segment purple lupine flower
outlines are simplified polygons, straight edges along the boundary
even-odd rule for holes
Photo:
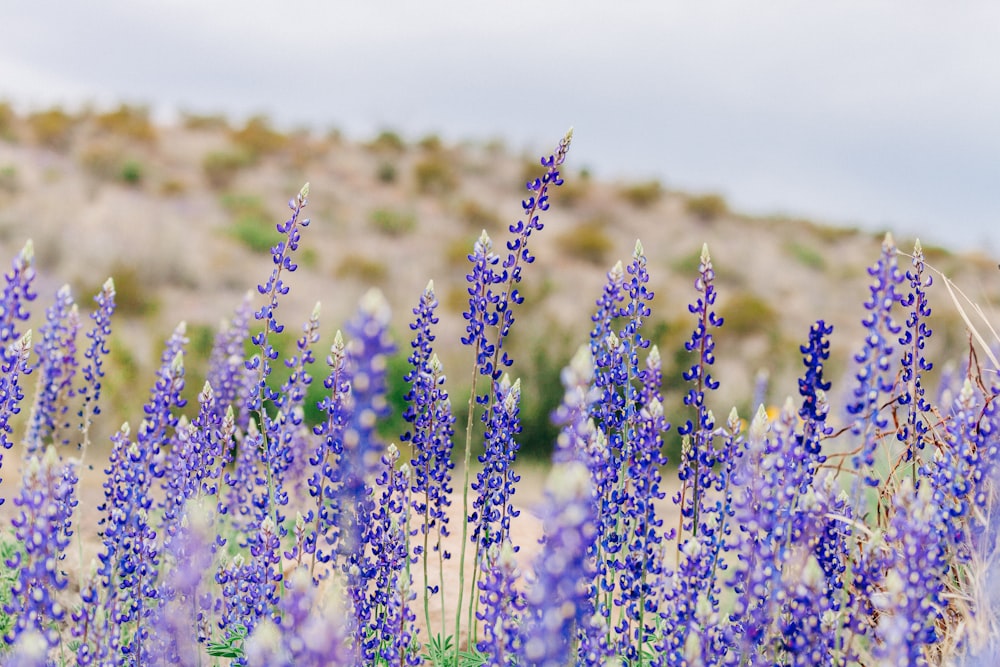
[[[37,631],[31,630],[20,635],[10,652],[0,658],[0,664],[4,667],[49,667],[53,664],[49,658],[49,646],[43,634]]]
[[[185,385],[185,372],[183,360],[184,348],[188,341],[186,334],[186,324],[181,321],[165,344],[155,382],[148,401],[144,406],[144,418],[139,427],[136,441],[148,452],[151,476],[162,479],[173,463],[175,452],[172,448],[168,454],[163,451],[170,442],[178,423],[179,416],[175,411],[184,408],[188,402],[181,395]]]
[[[942,528],[955,558],[963,561],[967,559],[968,524],[975,509],[977,490],[985,473],[984,462],[988,465],[991,461],[984,461],[983,455],[991,450],[989,440],[995,440],[991,420],[982,418],[984,408],[970,379],[966,378],[961,390],[953,403],[951,418],[946,421],[942,430],[943,444],[937,456],[924,467],[934,490],[934,503],[942,512]]]
[[[316,360],[312,348],[320,339],[319,326],[320,305],[317,301],[308,321],[302,327],[303,334],[296,342],[297,353],[284,361],[291,374],[280,388],[280,397],[277,402],[275,416],[269,420],[270,431],[267,441],[273,452],[269,457],[276,480],[276,487],[283,489],[294,484],[298,486],[303,475],[308,454],[301,449],[309,445],[301,434],[305,429],[303,425],[303,406],[307,390],[313,379],[307,369]]]
[[[667,574],[661,580],[664,621],[677,629],[661,645],[668,665],[695,644],[707,656],[717,656],[724,652],[718,620],[720,591],[719,572],[725,568],[733,511],[730,481],[737,464],[735,453],[740,445],[740,422],[734,410],[723,427],[717,427],[715,417],[706,404],[706,391],[718,389],[719,384],[711,375],[715,344],[711,329],[721,327],[724,321],[713,311],[717,293],[714,286],[715,275],[707,245],[703,246],[696,289],[700,296],[687,308],[697,317],[695,329],[684,347],[697,355],[694,363],[682,376],[692,384],[683,402],[695,410],[696,422],[688,421],[677,430],[682,436],[682,451],[678,474],[683,487],[672,499],[680,507],[681,523],[678,533],[678,570],[675,575]]]
[[[517,653],[519,637],[519,624],[525,605],[523,594],[516,589],[519,573],[511,542],[504,542],[501,546],[493,545],[483,562],[484,575],[478,583],[479,595],[479,610],[475,615],[482,624],[483,634],[476,647],[484,657],[483,667],[509,667]]]
[[[564,183],[559,170],[566,157],[573,134],[571,129],[560,142],[555,153],[540,161],[546,172],[543,176],[527,183],[526,187],[531,194],[521,202],[525,217],[509,227],[509,232],[515,236],[514,240],[507,242],[508,255],[502,266],[501,283],[506,282],[506,287],[499,295],[495,295],[487,288],[487,300],[494,304],[495,312],[491,314],[490,321],[499,328],[493,353],[493,359],[483,370],[495,381],[500,378],[504,368],[510,367],[513,361],[502,348],[514,321],[513,306],[523,303],[523,298],[516,286],[520,283],[523,266],[534,262],[535,257],[529,252],[528,241],[533,231],[541,231],[544,226],[540,221],[539,213],[549,210],[549,186],[559,186]]]
[[[155,532],[152,527],[150,513],[154,504],[150,492],[152,473],[152,451],[138,440],[132,442],[130,428],[126,422],[112,438],[112,447],[104,485],[105,503],[98,508],[105,514],[101,520],[103,547],[99,554],[100,565],[97,571],[106,597],[104,603],[109,624],[114,627],[132,627],[131,642],[120,649],[132,661],[141,662],[146,656],[143,646],[149,632],[148,621],[158,598],[157,580],[160,558]],[[117,651],[118,633],[109,633],[109,647],[115,660],[122,657],[113,654]]]
[[[166,491],[163,503],[164,511],[161,520],[161,533],[164,550],[169,550],[170,543],[180,527],[180,522],[184,515],[184,508],[189,501],[202,495],[215,495],[217,491],[217,476],[223,448],[229,444],[221,438],[226,432],[223,419],[216,407],[214,393],[207,381],[198,397],[200,408],[194,422],[189,423],[182,417],[176,429],[170,466],[166,472],[163,486]]]
[[[351,338],[347,346],[347,363],[350,369],[352,406],[342,436],[343,452],[341,461],[343,485],[341,495],[345,509],[355,507],[363,513],[374,509],[363,509],[364,505],[371,503],[371,493],[366,481],[375,474],[385,445],[379,440],[375,428],[378,419],[388,414],[389,407],[386,398],[386,363],[394,349],[387,332],[390,316],[389,305],[379,290],[371,290],[362,298],[357,314],[346,327]],[[358,554],[361,543],[361,532],[364,525],[359,512],[355,522],[344,521],[340,537],[347,540],[343,547],[345,552]]]
[[[72,534],[71,523],[73,509],[76,505],[75,490],[77,479],[74,464],[60,462],[53,447],[49,445],[43,457],[33,456],[27,461],[20,495],[13,502],[21,511],[12,522],[16,536],[24,551],[23,557],[19,551],[5,563],[6,567],[18,570],[18,577],[11,591],[11,602],[4,607],[4,612],[12,617],[13,625],[9,634],[3,637],[7,644],[13,644],[22,633],[33,630],[41,633],[50,647],[57,647],[62,639],[56,625],[65,618],[65,610],[55,597],[67,586],[68,581],[61,567]]]
[[[903,334],[899,339],[902,350],[902,375],[900,379],[903,390],[898,403],[907,407],[906,420],[896,432],[896,438],[907,446],[906,459],[913,460],[919,450],[923,449],[925,442],[924,434],[929,430],[922,416],[932,411],[925,397],[925,389],[923,385],[923,374],[930,371],[933,366],[926,358],[924,352],[926,341],[932,333],[927,323],[932,311],[927,304],[926,290],[933,282],[932,276],[925,272],[924,255],[918,239],[913,250],[912,269],[906,271],[905,277],[909,281],[910,291],[900,299],[900,306],[909,310]],[[913,468],[914,480],[918,463],[914,461]]]
[[[626,535],[618,576],[618,593],[614,604],[622,610],[615,630],[619,638],[621,655],[631,662],[639,660],[643,646],[654,637],[653,624],[659,610],[652,582],[662,575],[664,568],[662,560],[662,519],[657,517],[655,504],[667,495],[660,488],[661,479],[660,468],[667,463],[662,453],[662,434],[668,426],[663,416],[663,408],[657,391],[642,408],[637,417],[635,433],[629,438],[625,475],[625,486],[630,491],[622,509]],[[652,354],[647,371],[659,370],[659,353]]]
[[[288,220],[277,225],[277,231],[283,237],[271,250],[273,269],[267,281],[258,286],[258,292],[266,297],[266,302],[254,315],[256,320],[263,323],[263,328],[250,339],[259,350],[244,366],[255,384],[247,399],[247,411],[258,418],[260,423],[260,457],[265,491],[254,500],[257,511],[256,521],[249,527],[250,538],[256,540],[260,534],[260,522],[268,515],[276,528],[283,536],[284,528],[278,506],[286,499],[280,484],[282,476],[274,474],[274,468],[284,465],[271,459],[280,449],[280,443],[270,443],[272,427],[265,408],[267,404],[277,405],[282,396],[268,385],[272,364],[280,356],[271,339],[272,334],[280,334],[285,327],[277,321],[276,314],[280,298],[290,291],[283,278],[283,272],[293,273],[298,267],[292,260],[301,240],[301,229],[310,225],[310,219],[299,217],[308,202],[309,183],[306,183],[295,198],[287,203],[292,213]]]
[[[579,655],[575,644],[579,634],[588,632],[595,627],[602,631],[601,619],[594,614],[588,588],[594,576],[593,562],[587,557],[597,533],[589,471],[582,463],[572,462],[554,467],[548,478],[544,504],[540,508],[546,539],[543,549],[534,562],[534,578],[525,594],[526,605],[518,650],[518,664],[535,665],[539,667],[562,667],[568,664],[595,666],[601,664],[599,656]]]
[[[5,274],[5,283],[3,291],[0,295],[0,350],[4,350],[21,336],[17,329],[19,321],[27,321],[30,314],[25,308],[25,303],[32,301],[37,297],[37,293],[32,291],[32,286],[35,276],[33,243],[29,239],[13,261],[11,273]]]
[[[207,639],[209,628],[205,626],[206,576],[211,570],[215,542],[214,505],[203,498],[193,497],[182,508],[176,531],[169,545],[164,550],[165,580],[162,586],[161,604],[154,612],[150,639],[151,655],[150,664],[163,666],[196,667],[201,664],[199,642]]]
[[[381,469],[375,483],[380,495],[376,510],[366,528],[365,542],[371,554],[372,571],[368,584],[368,599],[363,609],[370,616],[359,619],[361,628],[370,635],[361,642],[361,656],[365,664],[418,665],[422,662],[415,649],[416,638],[415,615],[408,605],[416,597],[411,591],[409,531],[408,519],[410,503],[410,467],[405,463],[397,469],[399,450],[391,444],[381,462]]]
[[[67,426],[64,422],[69,406],[68,402],[74,394],[73,383],[78,364],[76,345],[76,338],[80,325],[79,314],[67,284],[57,291],[54,303],[46,310],[46,321],[39,329],[41,338],[36,347],[38,376],[34,402],[28,420],[25,438],[26,455],[30,455],[41,451],[44,443],[54,441],[58,430]]]
[[[852,458],[856,469],[865,469],[864,478],[868,485],[874,486],[878,483],[871,470],[878,441],[877,432],[887,426],[887,417],[881,414],[880,397],[891,392],[894,378],[890,376],[890,361],[893,351],[892,338],[898,335],[901,328],[892,318],[892,307],[901,300],[896,287],[904,279],[898,268],[895,245],[891,234],[887,234],[882,244],[882,250],[879,260],[868,271],[873,278],[869,299],[864,305],[868,313],[862,322],[867,331],[864,347],[855,356],[855,361],[858,365],[856,376],[858,382],[853,394],[853,400],[847,407],[848,413],[854,417],[853,432],[862,438],[861,450]]]
[[[344,433],[345,455],[355,466],[360,478],[366,478],[375,470],[384,446],[379,442],[374,428],[377,420],[386,416],[390,410],[386,399],[386,364],[395,347],[389,338],[388,329],[390,314],[388,303],[380,291],[372,290],[362,297],[356,316],[348,324],[346,330],[351,339],[347,347],[348,362],[352,368],[352,395],[354,404],[351,418]]]
[[[215,574],[215,581],[220,587],[221,596],[215,601],[219,628],[225,631],[241,626],[250,632],[265,619],[275,620],[283,575],[280,565],[280,541],[277,528],[270,516],[265,516],[260,522],[257,535],[248,535],[249,559],[239,552],[230,561],[223,564]]]
[[[597,432],[590,414],[602,394],[594,384],[594,363],[589,346],[582,346],[571,359],[569,363],[561,372],[561,380],[565,390],[563,401],[552,414],[552,422],[561,427],[553,454],[553,463],[567,463],[574,460],[584,463],[590,469],[596,490],[602,488],[602,477],[607,472],[606,448],[596,449],[594,445]]]
[[[357,664],[344,620],[347,613],[339,589],[331,595],[321,595],[308,573],[301,569],[295,571],[291,576],[279,606],[280,622],[267,620],[261,623],[247,640],[245,648],[247,663],[253,665],[268,665],[272,667],[352,667]]]
[[[485,451],[479,458],[482,468],[471,488],[478,493],[473,502],[473,511],[467,519],[473,526],[471,538],[476,544],[476,559],[485,554],[491,544],[501,544],[510,539],[510,521],[520,514],[511,503],[516,483],[521,479],[512,468],[519,446],[515,437],[521,430],[519,416],[520,392],[520,379],[511,384],[509,376],[503,376],[494,389],[495,401],[492,406],[485,436]]]
[[[257,489],[259,450],[262,440],[255,421],[249,421],[248,431],[238,443],[236,459],[232,471],[226,470],[221,474],[224,485],[219,502],[219,513],[228,517],[229,523],[242,538],[242,544],[246,544],[246,536],[252,529],[255,520],[254,506],[250,499]]]
[[[416,318],[409,328],[417,333],[411,343],[412,351],[408,359],[412,369],[402,378],[411,385],[405,397],[407,405],[402,417],[412,426],[400,438],[401,442],[410,442],[414,453],[411,465],[414,475],[412,491],[414,517],[422,518],[418,529],[423,538],[414,545],[413,555],[422,558],[425,585],[424,606],[426,626],[430,628],[429,604],[432,595],[440,594],[444,618],[443,561],[450,558],[450,554],[441,548],[442,540],[449,535],[447,509],[450,505],[451,481],[454,464],[451,460],[454,417],[448,392],[446,388],[443,367],[432,346],[435,336],[431,329],[438,321],[435,311],[438,303],[431,280],[421,295],[420,304],[412,310]],[[430,551],[438,554],[439,585],[431,585],[429,578]]]
[[[11,418],[20,412],[20,404],[25,396],[21,387],[21,376],[31,372],[29,361],[32,335],[29,329],[20,339],[3,349],[0,361],[0,464],[2,464],[3,450],[8,450],[14,445],[9,435],[12,433]],[[5,501],[0,497],[0,505]]]
[[[938,524],[938,511],[934,504],[933,491],[927,483],[915,490],[910,477],[904,477],[898,490],[892,494],[893,512],[884,539],[892,554],[888,563],[882,590],[874,600],[879,612],[876,633],[878,642],[873,649],[873,657],[883,664],[912,665],[923,663],[928,647],[940,639],[936,626],[944,605],[944,583],[949,567]]]
[[[85,335],[91,341],[84,353],[85,362],[82,371],[83,383],[76,392],[82,397],[83,403],[80,428],[83,436],[81,459],[85,453],[89,440],[89,430],[95,417],[101,413],[99,400],[101,396],[102,383],[105,373],[103,366],[104,359],[109,354],[108,341],[112,332],[111,318],[115,310],[115,284],[109,277],[102,286],[101,291],[94,297],[97,307],[90,315],[94,325]]]
[[[323,384],[329,393],[319,402],[318,407],[327,417],[314,428],[318,446],[308,461],[313,470],[307,482],[310,494],[315,500],[315,510],[310,509],[304,518],[306,523],[315,526],[305,539],[302,548],[303,552],[312,555],[309,571],[314,580],[322,578],[330,572],[317,573],[317,563],[323,564],[331,561],[340,547],[341,504],[340,485],[342,480],[341,461],[343,454],[343,434],[352,410],[351,391],[351,373],[347,360],[346,346],[341,332],[337,330],[327,361],[329,373]]]
[[[688,421],[678,428],[678,433],[691,438],[682,455],[678,476],[685,487],[679,497],[682,515],[690,525],[689,529],[695,537],[701,529],[700,513],[703,497],[712,487],[723,486],[714,471],[720,461],[720,453],[715,452],[713,446],[714,419],[705,402],[705,391],[718,389],[719,383],[711,375],[709,369],[715,362],[714,352],[715,342],[709,329],[723,326],[723,319],[717,316],[713,308],[717,294],[714,287],[714,271],[706,244],[702,249],[699,276],[695,283],[696,289],[701,295],[694,304],[688,305],[689,311],[698,317],[692,337],[685,344],[686,349],[697,354],[695,362],[682,376],[693,385],[682,400],[696,411],[697,423]]]
[[[840,609],[841,579],[846,568],[847,524],[834,516],[848,518],[845,498],[839,496],[835,480],[829,475],[816,480],[810,467],[810,455],[795,428],[795,409],[789,399],[775,423],[769,423],[762,405],[757,411],[733,476],[735,519],[740,527],[736,549],[739,561],[730,583],[737,597],[726,639],[750,665],[772,664],[775,655],[784,655],[794,665],[830,664],[829,657],[838,646],[839,628],[829,623],[830,613]]]
[[[237,426],[245,433],[250,417],[247,407],[247,400],[254,382],[245,369],[245,344],[250,337],[249,324],[254,312],[252,306],[252,292],[248,292],[229,321],[225,322],[215,338],[209,360],[206,379],[211,385],[216,394],[217,409],[223,414],[228,407],[233,406]]]
[[[798,412],[803,421],[802,432],[795,436],[804,452],[804,473],[800,490],[804,493],[815,472],[827,460],[821,451],[821,439],[833,432],[832,428],[826,425],[826,419],[829,408],[826,398],[826,393],[831,387],[831,383],[823,379],[824,363],[829,357],[830,344],[827,337],[832,333],[834,327],[826,325],[823,320],[819,320],[810,328],[808,345],[800,346],[806,374],[798,380],[799,392],[803,399],[802,405]]]

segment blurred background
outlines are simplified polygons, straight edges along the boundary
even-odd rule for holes
[[[365,137],[386,126],[413,137],[433,132],[449,139],[502,139],[519,148],[547,146],[571,124],[578,130],[574,161],[602,178],[657,178],[678,189],[721,191],[735,208],[751,213],[809,216],[833,223],[897,229],[953,248],[1000,247],[1000,5],[983,0],[952,5],[930,2],[724,2],[634,1],[610,11],[605,2],[563,0],[497,3],[429,2],[257,2],[174,0],[152,3],[111,0],[76,3],[46,1],[5,4],[0,15],[0,94],[21,108],[137,103],[149,106],[160,120],[175,120],[179,111],[224,113],[235,119],[265,113],[281,127],[338,128],[350,137]]]
[[[547,417],[562,396],[558,371],[587,338],[589,317],[608,269],[643,240],[655,298],[647,331],[662,351],[669,414],[683,419],[681,372],[693,361],[683,347],[693,325],[688,309],[703,242],[712,250],[725,326],[718,334],[719,415],[735,404],[747,416],[760,369],[770,370],[765,402],[779,406],[795,389],[801,363],[798,346],[819,317],[835,325],[829,373],[837,391],[850,391],[851,356],[859,342],[868,275],[888,229],[905,253],[920,236],[930,263],[956,280],[988,313],[1000,299],[1000,225],[1000,5],[869,2],[632,2],[614,12],[597,2],[413,3],[124,1],[7,3],[0,12],[0,256],[10,259],[31,237],[39,271],[34,327],[60,284],[68,283],[85,310],[107,275],[115,276],[119,303],[108,385],[108,431],[137,414],[165,339],[180,321],[188,323],[188,397],[200,389],[212,340],[222,321],[270,271],[268,252],[287,200],[308,180],[313,188],[301,264],[281,313],[288,352],[317,299],[323,302],[323,332],[315,374],[322,377],[324,352],[370,286],[381,288],[393,307],[397,379],[406,371],[407,320],[429,278],[441,300],[440,351],[457,397],[472,359],[461,346],[467,253],[483,228],[500,242],[519,213],[524,183],[572,124],[575,138],[544,232],[531,241],[539,260],[525,272],[525,300],[511,343],[524,388],[525,448],[543,456],[554,434]],[[967,348],[962,321],[943,289],[935,285],[932,354],[960,360]],[[386,426],[386,438],[399,436],[399,420]],[[406,386],[394,382],[396,405]]]

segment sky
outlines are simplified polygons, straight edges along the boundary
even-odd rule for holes
[[[723,193],[734,209],[753,214],[805,217],[824,222],[920,236],[925,243],[1000,253],[1000,3],[861,0],[626,1],[615,3],[562,0],[504,2],[287,0],[282,2],[89,0],[85,3],[39,0],[0,5],[0,95],[24,110],[50,106],[145,104],[166,121],[181,111],[226,114],[235,120],[262,112],[284,127],[338,128],[350,137],[366,138],[385,128],[415,139],[434,132],[449,140],[504,140],[513,150],[547,154],[570,125],[576,129],[569,162],[605,179],[660,179],[667,188]]]

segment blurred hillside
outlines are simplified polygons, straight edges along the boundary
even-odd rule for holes
[[[463,404],[472,359],[458,342],[464,327],[466,255],[483,228],[502,249],[507,225],[518,218],[524,182],[541,172],[537,155],[514,154],[497,141],[450,145],[433,136],[412,140],[387,131],[365,142],[348,141],[336,133],[278,132],[263,117],[235,126],[222,117],[188,115],[176,126],[154,126],[142,108],[123,106],[115,111],[70,113],[55,109],[20,116],[0,103],[0,254],[7,263],[29,238],[33,239],[39,276],[33,323],[36,327],[58,286],[69,282],[83,309],[108,275],[115,277],[118,296],[105,433],[140,413],[163,342],[180,320],[186,321],[191,342],[188,363],[189,395],[200,389],[212,337],[247,292],[268,276],[275,224],[287,218],[285,203],[308,180],[312,191],[299,271],[288,280],[292,290],[278,312],[292,343],[317,300],[322,302],[323,333],[316,376],[325,377],[324,351],[370,285],[382,289],[393,308],[396,338],[406,359],[409,315],[430,278],[441,301],[438,349],[449,375],[454,404]],[[684,388],[679,373],[692,362],[682,346],[694,323],[688,311],[702,243],[708,243],[718,278],[718,310],[727,323],[717,335],[719,395],[709,401],[723,415],[734,402],[745,416],[758,369],[772,369],[767,401],[778,404],[796,391],[800,345],[816,318],[835,324],[829,373],[835,392],[850,390],[848,360],[861,343],[860,324],[869,281],[865,269],[879,257],[881,236],[799,220],[748,217],[730,210],[719,195],[677,192],[658,182],[624,183],[595,181],[574,161],[572,149],[542,232],[531,238],[537,261],[524,272],[525,301],[513,330],[514,374],[523,377],[527,445],[549,438],[544,418],[561,393],[557,370],[587,338],[590,314],[608,270],[619,258],[627,263],[637,238],[644,244],[655,298],[647,333],[662,349],[668,406],[679,407]],[[993,259],[924,247],[928,262],[951,277],[984,307],[1000,302],[1000,277]],[[967,335],[941,281],[932,288],[932,359],[963,359]],[[913,239],[897,238],[901,251],[912,249]]]

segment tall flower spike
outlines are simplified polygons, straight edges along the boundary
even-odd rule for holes
[[[901,382],[903,390],[898,403],[907,407],[906,421],[897,432],[897,438],[907,446],[906,458],[911,461],[925,445],[924,436],[928,428],[922,416],[932,410],[925,397],[925,389],[923,385],[923,374],[931,370],[933,365],[925,358],[924,347],[932,332],[927,323],[932,311],[927,304],[926,289],[931,286],[933,280],[930,274],[926,273],[922,246],[917,239],[913,252],[911,269],[907,270],[905,275],[911,290],[900,300],[900,306],[909,310],[903,334],[899,339],[902,350],[902,371]],[[916,477],[916,462],[912,468]]]
[[[310,574],[316,580],[329,571],[317,572],[317,564],[329,563],[340,548],[340,532],[343,501],[340,491],[345,476],[343,456],[344,452],[343,434],[352,413],[351,384],[352,373],[347,360],[346,346],[342,333],[337,330],[327,359],[328,375],[324,382],[324,386],[328,393],[317,405],[326,418],[313,429],[317,439],[316,448],[309,461],[312,471],[307,482],[315,507],[308,512],[304,520],[315,527],[306,538],[303,549],[305,553],[310,554]]]
[[[21,493],[13,502],[20,508],[19,516],[12,521],[16,536],[24,550],[24,556],[19,551],[4,565],[19,573],[11,591],[11,602],[3,609],[14,621],[9,635],[3,637],[8,643],[13,643],[21,633],[32,630],[42,633],[50,647],[58,646],[61,640],[56,625],[65,618],[65,610],[55,597],[66,587],[68,581],[62,569],[62,562],[72,534],[70,524],[75,501],[76,473],[72,463],[60,463],[53,447],[49,446],[43,457],[34,456],[27,461]]]
[[[401,442],[410,442],[414,453],[411,465],[414,472],[412,511],[417,519],[423,540],[415,540],[414,556],[422,557],[424,588],[424,611],[426,627],[430,629],[429,597],[440,592],[444,619],[443,562],[449,555],[441,550],[442,539],[449,535],[447,509],[451,503],[451,474],[454,464],[451,460],[454,420],[442,365],[432,346],[435,336],[431,329],[438,321],[435,311],[438,304],[432,280],[421,295],[420,304],[412,310],[417,319],[409,326],[415,333],[409,358],[411,369],[403,379],[411,385],[405,397],[407,405],[402,417],[412,426],[401,438]],[[430,555],[432,551],[438,554],[438,585],[431,585],[429,575]]]
[[[3,450],[8,450],[14,445],[11,436],[13,431],[10,422],[11,418],[20,412],[20,404],[25,396],[21,387],[21,376],[30,373],[31,369],[28,361],[30,353],[32,336],[30,329],[17,341],[6,348],[0,361],[0,463],[2,463]],[[0,505],[4,500],[0,498]]]
[[[870,290],[870,299],[863,305],[868,312],[862,322],[867,332],[864,348],[854,356],[858,365],[857,380],[853,401],[847,406],[848,413],[854,417],[853,432],[862,438],[861,451],[852,459],[856,468],[864,470],[864,479],[871,487],[878,484],[871,470],[875,460],[875,452],[879,439],[879,431],[887,426],[888,418],[880,413],[880,399],[892,391],[893,379],[890,375],[890,360],[893,352],[892,337],[898,335],[901,328],[892,319],[892,308],[901,300],[896,287],[904,279],[897,266],[896,248],[891,234],[886,234],[879,260],[868,271],[873,280]]]
[[[539,509],[547,541],[534,563],[535,580],[525,593],[526,607],[517,664],[558,667],[569,664],[596,666],[604,662],[587,655],[577,655],[575,650],[576,640],[580,633],[604,630],[594,623],[593,604],[587,593],[587,584],[594,578],[593,566],[587,556],[596,534],[595,521],[588,470],[583,464],[575,462],[554,467],[548,478],[544,505]]]
[[[229,406],[233,406],[239,428],[245,432],[250,417],[246,404],[253,380],[248,381],[248,374],[245,368],[245,345],[250,336],[249,331],[249,322],[253,315],[252,300],[252,292],[248,292],[229,321],[225,320],[215,338],[209,361],[209,365],[206,378],[216,392],[217,407],[223,414]]]
[[[0,351],[4,350],[21,335],[17,332],[18,321],[26,321],[31,314],[25,309],[25,303],[32,301],[37,297],[37,293],[32,291],[32,286],[36,273],[34,267],[34,253],[32,241],[28,240],[23,248],[13,260],[11,272],[5,275],[5,285],[0,297]]]
[[[116,308],[115,299],[116,293],[113,279],[109,277],[102,286],[101,291],[93,298],[98,307],[90,314],[94,324],[86,335],[90,342],[84,354],[85,362],[82,372],[84,382],[78,391],[84,403],[81,413],[80,429],[82,433],[81,456],[82,460],[89,442],[89,430],[94,417],[101,413],[99,400],[101,396],[102,382],[105,375],[103,364],[110,351],[108,344],[111,333],[111,318]]]
[[[149,618],[157,603],[158,593],[156,585],[159,569],[160,555],[149,515],[153,504],[150,492],[152,453],[149,448],[132,441],[130,428],[126,422],[112,438],[112,448],[104,484],[105,503],[99,508],[105,514],[100,523],[103,529],[103,547],[99,555],[101,565],[98,570],[105,595],[105,608],[114,626],[136,623],[130,643],[121,649],[139,663],[147,657],[144,646],[149,634]]]
[[[463,514],[468,517],[468,478],[471,460],[472,436],[477,403],[489,407],[495,385],[513,361],[502,347],[514,321],[513,305],[523,303],[523,298],[518,289],[523,266],[535,261],[528,248],[528,240],[533,231],[543,229],[539,213],[549,209],[549,187],[563,184],[560,172],[572,138],[571,128],[561,141],[555,153],[540,161],[546,169],[545,175],[525,184],[532,195],[521,202],[525,217],[508,228],[515,238],[507,243],[508,255],[499,273],[495,269],[498,259],[492,252],[489,238],[484,231],[469,258],[473,265],[473,272],[467,275],[470,309],[462,315],[469,323],[466,330],[470,334],[461,341],[473,347],[476,355],[476,364],[471,384],[464,461],[465,478],[463,482]],[[468,542],[468,523],[464,523],[461,544],[458,599],[454,637],[460,636],[463,601],[465,591],[464,560]],[[480,395],[477,383],[480,375],[490,376],[486,393]],[[496,341],[491,343],[487,331],[496,327]],[[490,407],[480,415],[485,424],[490,418]],[[498,293],[493,287],[497,285],[503,285]],[[473,600],[470,604],[470,620],[472,616]],[[459,660],[457,642],[455,660]]]
[[[60,428],[64,427],[70,400],[74,394],[73,383],[78,363],[76,347],[76,337],[80,325],[79,314],[67,284],[57,291],[54,304],[46,310],[46,321],[39,329],[41,339],[35,349],[39,359],[37,386],[25,436],[26,453],[30,455],[41,450],[44,442],[53,440]]]
[[[714,307],[717,294],[714,287],[715,275],[707,245],[702,248],[699,275],[694,285],[700,295],[694,304],[688,306],[690,312],[697,316],[697,322],[691,338],[684,344],[687,351],[696,353],[697,357],[691,368],[683,373],[683,378],[692,384],[683,402],[695,410],[697,423],[689,421],[678,428],[678,434],[692,437],[691,444],[680,461],[679,477],[684,484],[684,493],[691,487],[691,496],[685,504],[683,494],[681,495],[683,517],[691,521],[691,529],[696,536],[700,529],[699,520],[700,506],[703,501],[702,495],[717,482],[713,473],[717,459],[713,447],[714,419],[705,402],[706,391],[718,389],[719,383],[711,376],[710,369],[715,360],[714,353],[715,343],[710,329],[723,326],[723,319],[715,314]]]

